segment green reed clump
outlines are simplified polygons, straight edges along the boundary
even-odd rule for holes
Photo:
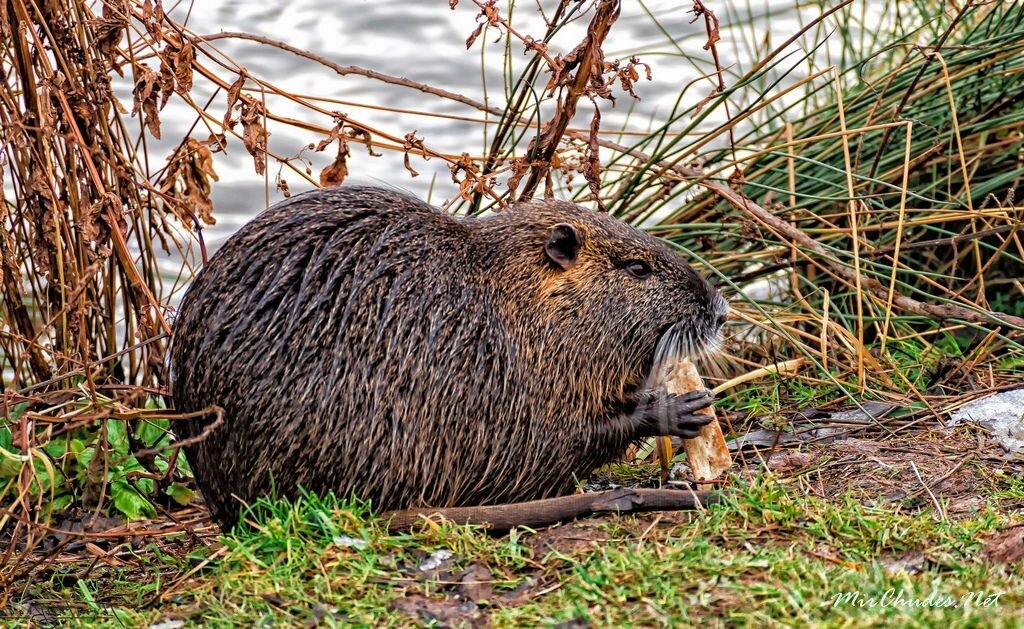
[[[752,364],[802,355],[818,367],[812,378],[893,393],[920,392],[901,375],[891,341],[909,339],[931,348],[952,334],[957,347],[949,355],[973,367],[994,359],[1021,355],[1020,330],[1024,306],[1024,248],[1019,231],[1024,211],[1014,195],[1024,173],[1024,8],[1018,3],[969,3],[956,12],[941,3],[901,4],[895,15],[868,16],[858,2],[841,7],[832,20],[813,24],[802,50],[790,45],[765,54],[747,70],[729,68],[730,83],[706,102],[700,112],[676,111],[651,134],[625,146],[608,163],[615,168],[603,181],[611,211],[648,226],[711,267],[749,320],[764,329],[733,348]],[[998,378],[1020,377],[1012,368]],[[761,208],[759,213],[744,206],[747,201]],[[834,25],[830,43],[821,41]],[[730,114],[719,123],[714,112]]]

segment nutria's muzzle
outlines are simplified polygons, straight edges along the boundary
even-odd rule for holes
[[[730,309],[728,302],[708,283],[709,290],[707,303],[708,311],[686,317],[667,327],[661,335],[655,350],[654,363],[655,369],[667,362],[673,362],[683,358],[696,358],[713,353],[719,349],[722,341],[721,328],[729,317]]]

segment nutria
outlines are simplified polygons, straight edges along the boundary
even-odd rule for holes
[[[343,186],[296,195],[262,212],[224,244],[187,290],[176,318],[171,352],[174,402],[179,411],[194,412],[216,405],[223,409],[223,423],[185,451],[214,519],[225,528],[237,522],[241,505],[266,494],[293,496],[297,487],[369,499],[376,509],[489,505],[564,495],[598,467],[620,457],[633,440],[662,433],[691,439],[709,418],[694,412],[711,404],[709,391],[677,396],[642,389],[662,340],[661,354],[699,353],[715,343],[728,306],[714,288],[664,243],[614,218],[563,201],[534,201],[482,217],[458,219],[403,193],[375,187]],[[210,418],[176,422],[180,437],[199,437]]]

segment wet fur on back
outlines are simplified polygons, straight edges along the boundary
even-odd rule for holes
[[[505,503],[561,495],[595,468],[620,456],[637,434],[621,417],[649,371],[660,339],[673,327],[679,352],[697,351],[715,338],[725,305],[716,292],[665,244],[610,217],[559,201],[535,202],[486,217],[458,220],[409,196],[382,188],[347,186],[298,195],[265,211],[226,242],[190,287],[176,319],[172,352],[174,401],[180,411],[197,411],[214,404],[224,408],[224,424],[185,451],[216,521],[228,526],[237,519],[240,503],[271,492],[294,496],[296,486],[370,499],[378,509]],[[553,263],[545,248],[556,225],[571,224],[580,239],[577,256],[565,267]],[[653,270],[650,279],[636,279],[622,265],[641,259]],[[180,437],[197,436],[209,419],[177,423]]]

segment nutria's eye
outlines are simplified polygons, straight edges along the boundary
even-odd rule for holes
[[[624,268],[629,274],[638,279],[646,279],[652,275],[652,269],[646,262],[639,260],[631,260],[624,263]]]

